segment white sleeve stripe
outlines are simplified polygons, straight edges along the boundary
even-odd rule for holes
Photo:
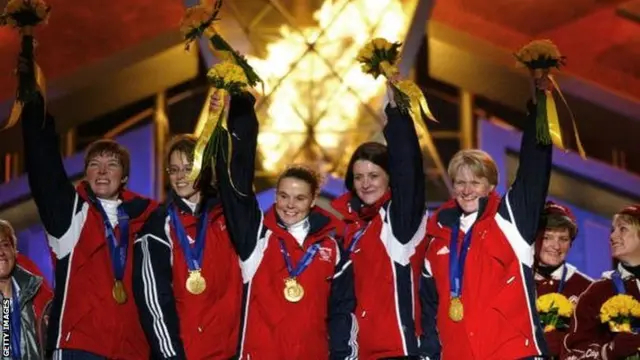
[[[333,277],[334,279],[339,277],[340,276],[347,270],[350,265],[351,267],[352,261],[350,260],[348,260],[342,267],[339,271],[335,273]]]
[[[241,260],[241,269],[243,280],[245,284],[249,283],[255,275],[262,260],[272,233],[271,230],[267,229],[263,237],[262,235],[264,225],[263,221],[265,216],[261,213],[260,223],[256,235],[257,238],[255,247],[249,257],[244,261]]]
[[[390,211],[386,211],[383,206],[378,212],[382,222],[382,227],[380,233],[380,238],[389,256],[394,262],[404,266],[408,265],[412,256],[415,254],[417,246],[424,240],[426,232],[427,216],[428,216],[427,212],[423,217],[417,230],[414,234],[409,242],[405,244],[402,243],[395,237],[390,219]],[[392,208],[389,205],[389,210]]]
[[[145,300],[148,309],[152,315],[154,332],[158,341],[160,346],[160,350],[165,358],[172,357],[177,355],[172,345],[167,327],[164,321],[163,315],[159,303],[155,280],[151,264],[151,260],[147,241],[143,241],[142,245],[143,255],[143,269],[142,276]]]
[[[358,348],[357,337],[359,328],[358,327],[358,323],[355,315],[350,313],[352,326],[351,324],[350,338],[348,343],[351,349],[351,354],[347,358],[347,360],[357,360],[358,358],[359,346]]]
[[[57,259],[61,259],[69,255],[79,240],[81,234],[84,226],[87,214],[89,210],[89,204],[85,202],[79,211],[75,211],[78,205],[79,199],[79,195],[76,193],[73,210],[68,228],[64,234],[59,238],[54,237],[47,232],[47,236],[49,245],[55,254]]]
[[[135,240],[134,243],[144,242],[148,240],[149,238],[153,239],[162,244],[172,249],[172,246],[170,242],[166,241],[166,240],[152,234],[144,234],[143,236]]]

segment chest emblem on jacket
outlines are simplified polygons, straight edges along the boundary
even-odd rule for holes
[[[320,258],[322,261],[331,262],[332,250],[331,248],[325,247],[320,247],[319,250],[319,254]]]

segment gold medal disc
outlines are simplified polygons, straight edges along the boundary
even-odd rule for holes
[[[449,312],[449,316],[454,322],[458,322],[462,320],[464,316],[464,311],[463,304],[460,298],[458,297],[452,297],[450,303]]]
[[[113,287],[112,291],[112,295],[117,304],[122,304],[126,303],[127,299],[127,296],[125,288],[123,282],[119,280],[116,280]]]
[[[295,278],[286,278],[285,281],[284,296],[287,301],[292,302],[298,302],[303,298],[304,294],[304,290],[302,286],[297,282]]]
[[[205,291],[206,287],[206,282],[199,269],[195,271],[191,271],[187,280],[186,281],[186,289],[192,294],[197,295],[201,294]]]

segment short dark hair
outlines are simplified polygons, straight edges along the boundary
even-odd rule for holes
[[[87,148],[84,160],[84,168],[85,172],[91,160],[100,155],[113,155],[119,162],[123,169],[123,178],[129,179],[128,178],[130,171],[130,155],[128,150],[113,140],[109,139],[101,139],[91,143]]]
[[[176,151],[180,152],[186,155],[189,162],[193,162],[194,157],[194,153],[197,142],[197,137],[191,134],[186,133],[177,135],[172,138],[167,145],[167,148],[165,156],[165,166],[169,167],[170,159],[171,155]]]
[[[167,148],[165,156],[165,166],[169,168],[170,158],[175,151],[185,154],[189,162],[193,164],[194,158],[194,154],[198,138],[194,135],[186,133],[176,135],[171,139],[167,145]],[[216,193],[215,179],[214,179],[210,164],[203,164],[200,174],[195,183],[195,187],[203,193],[203,195],[212,195]]]
[[[545,214],[542,218],[540,231],[553,230],[561,230],[568,229],[571,240],[575,239],[578,233],[578,229],[576,225],[570,217],[557,213],[548,213],[550,214]]]
[[[388,174],[388,151],[385,145],[375,142],[365,142],[358,147],[353,153],[349,162],[345,178],[345,185],[348,190],[353,193],[355,192],[354,185],[354,175],[353,168],[356,161],[361,160],[366,160],[371,162],[382,168]]]
[[[301,180],[309,184],[312,194],[315,196],[319,195],[320,186],[322,182],[322,178],[319,173],[315,171],[309,167],[302,165],[295,164],[290,166],[280,174],[277,180],[276,187],[277,188],[281,181],[286,178],[293,178]]]

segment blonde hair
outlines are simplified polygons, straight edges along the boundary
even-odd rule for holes
[[[618,214],[614,215],[613,222],[614,223],[618,220],[628,224],[628,225],[636,230],[640,237],[640,220],[639,218],[629,214],[627,214],[621,213],[623,214]]]
[[[0,239],[5,238],[5,237],[11,240],[12,244],[13,244],[14,248],[17,247],[17,238],[15,234],[15,232],[12,226],[8,221],[1,219],[0,220]]]
[[[478,178],[486,178],[490,185],[498,185],[498,175],[499,177],[497,166],[495,162],[487,152],[477,149],[472,149],[468,150],[461,150],[456,153],[449,163],[448,170],[448,174],[452,181],[455,181],[455,178],[461,168],[466,167]]]

